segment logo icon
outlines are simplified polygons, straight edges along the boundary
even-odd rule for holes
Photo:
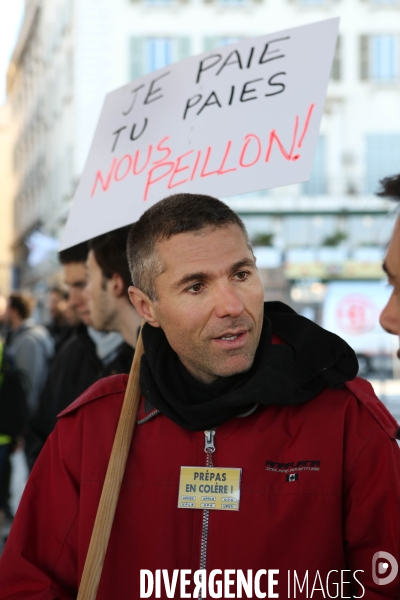
[[[390,583],[394,580],[397,575],[398,571],[398,564],[396,560],[390,553],[383,551],[379,551],[374,554],[372,561],[372,575],[374,583],[378,585],[386,585]],[[381,577],[382,575],[386,575],[385,577]]]
[[[379,310],[377,306],[368,296],[361,294],[352,294],[343,298],[338,305],[336,312],[336,318],[339,328],[345,332],[354,335],[361,335],[373,330],[376,327]]]

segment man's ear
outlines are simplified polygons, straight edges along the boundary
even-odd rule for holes
[[[154,308],[154,303],[150,300],[148,296],[138,288],[134,286],[129,286],[128,291],[130,300],[139,315],[148,323],[154,327],[159,327],[161,326],[157,318],[155,309]]]
[[[119,297],[124,296],[125,292],[125,285],[123,280],[120,274],[118,273],[114,273],[109,281],[109,288],[110,288],[113,295],[118,298]]]

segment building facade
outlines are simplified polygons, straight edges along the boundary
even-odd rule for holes
[[[337,16],[341,17],[340,32],[311,180],[307,183],[228,199],[229,203],[242,215],[257,246],[260,266],[282,272],[282,281],[288,280],[295,292],[293,301],[301,303],[304,280],[314,283],[334,279],[381,279],[381,262],[393,223],[389,203],[375,197],[379,178],[400,172],[400,29],[400,0],[112,0],[27,0],[24,23],[11,61],[8,77],[8,95],[16,136],[13,151],[13,167],[17,185],[14,202],[16,272],[20,285],[33,288],[51,280],[57,267],[56,243],[67,216],[75,189],[85,162],[105,94],[139,76],[170,63],[238,40]],[[310,287],[303,297],[310,297]]]
[[[13,142],[13,134],[12,123],[9,117],[9,106],[5,104],[0,107],[0,297],[5,296],[10,292],[12,285],[12,267],[13,263],[12,246],[14,240],[13,223],[13,202],[15,194],[15,185],[11,161]]]

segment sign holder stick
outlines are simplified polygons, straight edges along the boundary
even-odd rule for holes
[[[77,600],[95,600],[100,580],[119,495],[128,455],[131,444],[141,393],[139,385],[140,361],[143,351],[143,345],[142,336],[140,331],[131,368],[111,453],[93,529],[77,596]]]

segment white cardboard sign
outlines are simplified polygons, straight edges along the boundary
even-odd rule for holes
[[[328,20],[242,41],[180,62],[150,74],[110,93],[106,97],[89,154],[63,235],[60,248],[65,248],[136,221],[150,206],[168,195],[180,192],[201,193],[222,197],[306,181],[310,175],[335,47],[339,18]]]

